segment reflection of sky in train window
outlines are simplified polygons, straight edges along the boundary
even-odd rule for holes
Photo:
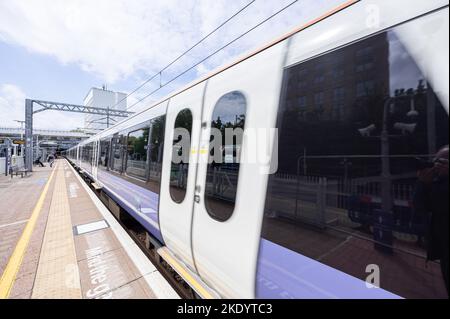
[[[395,96],[395,90],[401,89],[416,88],[420,79],[421,81],[424,77],[414,61],[396,35],[394,31],[389,31],[387,35],[389,42],[389,62],[390,84],[390,92],[391,96]]]
[[[244,96],[238,92],[233,92],[224,96],[218,101],[213,114],[212,119],[216,120],[220,117],[221,123],[236,123],[236,116],[243,115],[241,110],[245,110],[246,104]]]

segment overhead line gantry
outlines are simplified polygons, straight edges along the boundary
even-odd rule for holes
[[[25,166],[28,171],[32,171],[33,161],[33,115],[48,110],[52,110],[68,112],[101,115],[106,117],[108,125],[109,127],[109,119],[112,117],[120,117],[125,118],[135,113],[126,111],[109,108],[101,108],[57,102],[27,99],[25,101]],[[34,105],[38,105],[38,108],[34,109]]]

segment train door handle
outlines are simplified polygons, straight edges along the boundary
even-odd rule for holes
[[[201,199],[200,196],[201,195],[195,195],[194,198],[195,203],[199,204]]]

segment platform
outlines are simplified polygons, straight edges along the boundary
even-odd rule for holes
[[[66,160],[59,159],[53,167],[35,168],[30,177],[0,177],[0,298],[27,298],[40,299],[55,298],[59,299],[128,298],[179,298],[177,294],[101,202],[76,173]]]

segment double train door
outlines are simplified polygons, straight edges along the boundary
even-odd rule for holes
[[[202,126],[199,149],[198,171],[196,179],[195,198],[192,233],[192,245],[196,269],[203,280],[225,298],[255,298],[256,273],[267,182],[270,163],[271,143],[270,129],[275,126],[276,115],[279,96],[282,69],[280,60],[282,49],[278,47],[268,50],[209,79],[203,105]],[[257,157],[265,148],[260,145],[268,145],[266,156]]]
[[[226,298],[254,298],[257,263],[265,198],[265,193],[268,177],[266,170],[269,163],[260,163],[257,159],[251,160],[247,155],[256,154],[256,140],[247,142],[241,133],[250,129],[254,131],[274,127],[276,118],[282,72],[280,57],[284,48],[278,47],[239,64],[172,98],[169,103],[166,121],[166,141],[164,157],[159,220],[165,245],[180,259],[221,295]],[[180,132],[174,133],[175,126],[184,128],[191,137],[189,146],[178,144]],[[236,135],[227,140],[225,132],[231,130]],[[188,158],[182,156],[186,147],[190,149]]]
[[[242,134],[247,127],[248,105],[248,95],[241,86],[240,91],[230,80],[230,85],[213,85],[215,78],[209,83],[205,97],[202,122],[202,130],[200,138],[198,169],[196,181],[192,242],[196,268],[201,278],[225,298],[239,297],[252,298],[253,294],[254,264],[258,248],[257,218],[254,214],[258,199],[253,197],[253,191],[257,191],[258,187],[245,189],[245,180],[251,180],[248,164],[240,162],[245,152],[246,145]],[[230,138],[227,134],[232,134],[236,129],[236,136]]]

